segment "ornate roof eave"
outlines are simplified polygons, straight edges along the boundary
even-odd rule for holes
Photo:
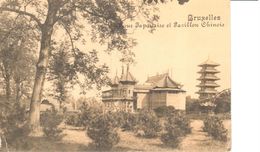
[[[196,73],[220,73],[220,71],[216,70],[202,70],[198,72]]]
[[[200,84],[195,86],[199,87],[220,87],[220,85],[214,84]]]
[[[196,80],[220,80],[220,78],[216,77],[201,77]]]

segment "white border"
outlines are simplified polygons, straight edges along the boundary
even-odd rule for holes
[[[232,152],[260,152],[260,84],[260,1],[254,2],[249,2],[241,1],[243,2],[233,1],[231,4],[231,17],[232,49]]]

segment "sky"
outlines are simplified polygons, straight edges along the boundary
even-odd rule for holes
[[[199,97],[194,93],[200,89],[195,86],[200,82],[196,79],[200,76],[197,72],[201,69],[197,66],[209,58],[211,60],[220,64],[217,68],[220,72],[217,76],[221,79],[217,83],[221,86],[216,90],[220,91],[230,87],[231,85],[230,79],[231,75],[230,50],[230,5],[228,0],[200,0],[192,1],[191,1],[183,5],[179,5],[175,2],[159,5],[160,11],[158,14],[160,17],[159,23],[166,26],[163,28],[157,28],[155,32],[151,33],[146,29],[137,28],[136,30],[128,29],[135,32],[130,35],[136,39],[138,43],[133,49],[136,55],[135,59],[136,63],[130,67],[130,71],[140,84],[144,83],[148,76],[169,72],[173,79],[174,80],[184,85],[183,89],[187,91],[185,95],[190,95],[193,97]],[[167,28],[166,25],[176,22],[184,24],[188,22],[188,15],[199,16],[207,16],[211,15],[220,17],[220,20],[210,20],[209,22],[213,24],[221,24],[221,27],[201,27],[201,21],[193,21],[194,24],[199,24],[199,27],[185,27],[177,28],[171,27]],[[120,55],[116,52],[111,55],[102,55],[100,59],[107,63],[111,69],[110,74],[111,77],[115,76],[117,70],[120,75],[122,63],[117,60]],[[135,21],[129,24],[135,25]],[[142,24],[142,21],[137,21]]]
[[[177,0],[163,4],[158,5],[160,11],[157,13],[160,17],[158,24],[165,26],[158,28],[151,34],[148,29],[138,28],[128,28],[129,37],[135,38],[138,44],[131,50],[136,54],[135,60],[135,64],[130,66],[130,70],[133,76],[137,79],[139,84],[141,84],[145,82],[148,76],[170,72],[170,76],[172,76],[173,80],[182,84],[187,96],[189,95],[196,99],[198,96],[195,92],[199,90],[196,86],[200,82],[196,79],[200,76],[197,72],[201,69],[197,66],[209,58],[211,60],[220,64],[217,68],[220,72],[217,76],[221,79],[217,83],[221,86],[216,90],[220,91],[231,87],[231,75],[230,28],[230,0],[191,0],[183,5],[179,5]],[[121,56],[120,52],[114,51],[109,55],[99,50],[99,57],[101,62],[105,63],[109,66],[110,70],[109,76],[112,78],[116,75],[116,71],[120,77],[122,63],[119,61]],[[192,24],[198,25],[198,27],[174,27],[174,23],[187,24],[189,15],[197,17],[203,16],[206,17],[210,16],[211,20],[207,21],[212,24],[220,24],[223,26],[215,27],[201,27],[201,21],[192,21]],[[104,46],[87,42],[85,46],[83,45],[79,48],[90,50],[94,49],[103,50]],[[100,95],[100,91],[90,89],[86,95],[88,97],[96,97]],[[61,40],[66,37],[66,32],[62,31],[56,31],[55,37]],[[134,27],[137,21],[141,24],[145,24],[144,20],[141,20],[137,17],[135,21],[124,23],[127,25],[131,25]],[[71,94],[73,98],[79,98],[79,87],[72,90]],[[212,20],[211,16],[215,16],[221,18],[218,20]],[[47,83],[44,88],[48,88],[49,84]],[[82,32],[88,34],[87,30]],[[108,89],[106,86],[102,90]]]

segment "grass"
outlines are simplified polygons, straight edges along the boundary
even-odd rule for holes
[[[225,143],[214,140],[210,137],[204,132],[202,132],[203,120],[192,120],[191,125],[192,129],[192,133],[183,138],[183,140],[179,148],[175,149],[170,148],[163,145],[159,138],[148,139],[136,136],[133,132],[124,131],[119,131],[120,137],[121,139],[118,145],[117,144],[111,151],[155,151],[188,152],[224,152],[230,150],[231,127],[230,120],[224,120],[224,125],[229,131],[228,138],[228,142]],[[37,137],[28,139],[30,144],[29,145],[30,149],[26,149],[26,151],[32,151],[43,152],[47,151],[56,152],[65,151],[63,152],[86,151],[95,151],[91,145],[91,139],[86,136],[86,132],[83,130],[74,129],[67,127],[63,132],[65,135],[62,141],[56,142],[50,141],[45,138],[41,137]]]

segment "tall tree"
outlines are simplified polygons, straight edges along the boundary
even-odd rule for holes
[[[81,87],[81,93],[86,93],[86,90],[91,89],[94,87],[101,90],[101,86],[108,84],[109,79],[107,76],[108,71],[108,67],[104,64],[99,64],[99,60],[98,58],[97,51],[93,50],[87,53],[82,52],[77,49],[72,51],[66,40],[60,44],[57,48],[53,48],[51,54],[48,76],[48,80],[52,81],[54,89],[52,92],[52,94],[59,102],[61,110],[63,107],[63,103],[67,100],[65,99],[69,96],[68,92],[72,90],[75,86]]]
[[[36,47],[35,42],[36,42],[34,34],[30,26],[20,19],[14,18],[6,14],[0,17],[0,37],[1,41],[0,54],[0,72],[3,79],[5,85],[3,85],[6,91],[7,100],[10,100],[11,94],[15,95],[15,98],[17,102],[21,99],[21,97],[25,95],[28,96],[28,92],[30,91],[31,79],[34,75],[34,68],[36,56],[35,55],[35,51]],[[15,84],[14,86],[13,81]],[[14,23],[16,24],[11,24]]]
[[[70,36],[72,42],[76,39],[78,39],[82,34],[81,28],[88,29],[92,40],[103,44],[107,44],[108,51],[115,49],[125,53],[136,43],[127,36],[126,29],[123,22],[128,19],[131,20],[140,13],[149,23],[159,18],[153,15],[152,15],[148,8],[143,5],[143,1],[125,0],[51,0],[42,1],[30,0],[7,0],[0,6],[0,11],[7,11],[19,14],[19,15],[27,17],[34,21],[41,34],[39,57],[36,67],[36,74],[31,101],[30,112],[30,125],[33,130],[37,130],[39,125],[40,111],[39,112],[42,93],[47,69],[50,55],[51,40],[54,32],[54,28],[63,28]],[[74,45],[72,51],[78,50]],[[81,55],[81,50],[77,52]]]
[[[69,61],[71,57],[68,50],[71,48],[65,43],[62,43],[59,48],[55,49],[53,49],[51,54],[49,70],[51,72],[48,72],[48,80],[53,81],[53,89],[51,95],[55,97],[58,100],[60,109],[64,108],[63,107],[62,105],[65,101],[68,95],[68,92],[70,80],[69,74],[70,75],[71,64]]]

